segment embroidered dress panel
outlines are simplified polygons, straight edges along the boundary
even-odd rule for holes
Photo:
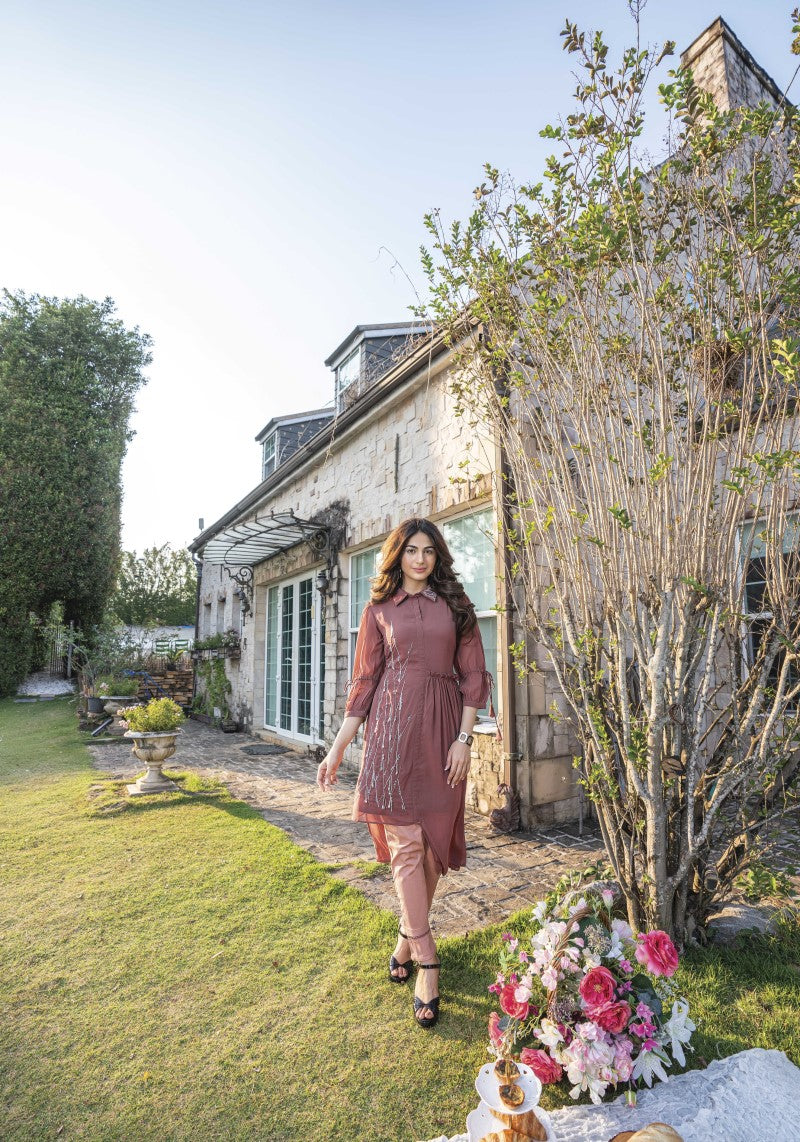
[[[451,789],[444,769],[449,748],[459,732],[463,704],[480,708],[487,703],[491,681],[486,669],[479,629],[457,641],[454,616],[444,600],[429,587],[413,596],[400,589],[390,601],[366,605],[361,619],[345,714],[367,717],[363,760],[353,811],[354,819],[368,823],[379,861],[390,861],[383,824],[419,824],[442,872],[465,865],[464,808],[466,781]]]

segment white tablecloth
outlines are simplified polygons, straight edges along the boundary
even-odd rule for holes
[[[712,1063],[704,1070],[687,1072],[639,1093],[637,1106],[629,1109],[622,1094],[613,1102],[600,1106],[576,1106],[550,1112],[560,1142],[606,1142],[621,1130],[636,1130],[654,1121],[668,1122],[687,1142],[800,1142],[800,1070],[789,1061],[783,1052],[754,1048]],[[448,1139],[444,1136],[430,1142],[469,1142],[465,1133]]]

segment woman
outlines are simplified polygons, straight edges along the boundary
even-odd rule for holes
[[[381,568],[361,619],[344,721],[330,750],[318,769],[317,782],[324,791],[333,784],[345,750],[364,720],[369,717],[353,817],[368,824],[378,860],[390,863],[401,910],[401,924],[397,944],[389,962],[389,976],[393,983],[406,983],[416,960],[420,967],[414,997],[415,1020],[422,1027],[432,1027],[439,1017],[438,960],[429,922],[429,911],[439,877],[466,864],[464,825],[465,780],[469,771],[471,735],[478,711],[488,700],[491,678],[485,670],[484,654],[474,608],[454,574],[452,557],[440,530],[428,520],[412,518],[395,527],[383,546]]]

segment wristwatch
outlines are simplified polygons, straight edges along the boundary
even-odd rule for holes
[[[461,743],[466,744],[470,747],[473,743],[473,735],[462,731],[460,731],[456,740]]]

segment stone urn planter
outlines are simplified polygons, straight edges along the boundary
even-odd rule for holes
[[[130,696],[121,696],[109,695],[100,699],[104,703],[103,708],[105,712],[111,715],[116,715],[122,709],[138,704],[139,700],[136,695]]]
[[[166,791],[173,791],[179,788],[177,784],[163,775],[162,766],[175,753],[177,737],[181,735],[179,730],[168,732],[136,732],[128,729],[124,736],[132,739],[134,756],[146,766],[146,773],[134,783],[127,785],[127,791],[132,796],[142,795]]]
[[[104,713],[114,720],[106,729],[106,735],[114,737],[122,737],[125,729],[124,718],[126,709],[138,703],[138,697],[133,696],[109,695],[102,698]]]

